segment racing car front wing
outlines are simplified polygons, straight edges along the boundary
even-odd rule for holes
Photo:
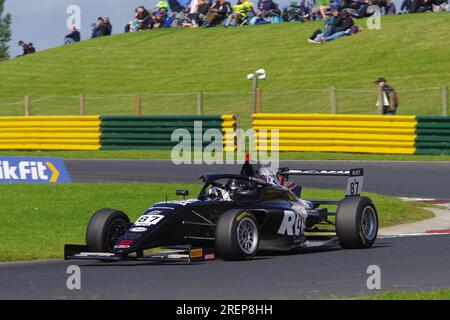
[[[162,248],[156,253],[137,255],[132,255],[120,256],[112,253],[98,252],[93,252],[91,246],[83,245],[66,244],[64,248],[64,260],[94,260],[106,262],[135,261],[164,262],[176,262],[191,263],[214,260],[216,256],[213,250],[208,248],[198,248],[187,246],[166,247]]]

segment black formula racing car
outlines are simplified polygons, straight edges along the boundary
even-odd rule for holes
[[[151,206],[133,223],[123,211],[112,209],[101,209],[94,214],[88,224],[86,234],[86,245],[65,245],[65,259],[91,259],[105,261],[140,260],[157,261],[185,261],[189,262],[219,258],[226,260],[240,260],[251,259],[259,250],[269,250],[284,251],[333,243],[338,243],[344,248],[356,249],[371,247],[377,238],[378,228],[377,210],[370,198],[360,196],[363,180],[363,169],[343,170],[292,170],[288,168],[282,168],[275,171],[256,163],[247,162],[243,166],[240,174],[205,174],[201,178],[205,184],[197,198],[188,200],[159,202]],[[345,198],[339,200],[319,200],[311,201],[300,199],[301,187],[288,180],[293,175],[332,176],[348,176]],[[188,190],[176,190],[177,195],[187,197]],[[334,206],[337,210],[328,210]]]

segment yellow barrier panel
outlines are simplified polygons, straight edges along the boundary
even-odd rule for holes
[[[258,145],[257,150],[270,151],[272,143],[270,129],[278,129],[277,142],[280,147],[274,149],[280,151],[303,151],[336,152],[377,153],[404,154],[411,154],[415,153],[416,125],[416,116],[383,116],[361,115],[335,115],[313,114],[253,114],[253,127],[256,131],[255,136]]]
[[[33,116],[29,117],[0,117],[0,150],[100,150],[100,126],[101,122],[99,116]]]
[[[390,116],[368,115],[349,115],[345,114],[341,115],[321,114],[266,114],[261,113],[257,114],[252,114],[253,119],[284,120],[309,120],[343,121],[341,120],[348,121],[352,120],[359,121],[379,121],[402,122],[416,122],[415,116]]]

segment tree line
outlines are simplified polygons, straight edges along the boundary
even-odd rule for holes
[[[6,60],[10,59],[9,50],[9,43],[11,40],[12,35],[11,28],[12,19],[12,15],[9,13],[4,14],[4,8],[6,0],[0,0],[0,62]]]

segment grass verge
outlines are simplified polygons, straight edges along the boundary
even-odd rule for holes
[[[378,295],[369,296],[360,298],[358,299],[365,300],[450,300],[450,289],[443,289],[441,290],[435,290],[427,292],[388,292]]]
[[[201,184],[111,184],[88,183],[84,184],[50,185],[0,185],[0,200],[2,204],[0,215],[2,223],[2,245],[0,249],[0,261],[32,260],[36,259],[59,258],[63,257],[63,244],[68,243],[84,243],[85,228],[93,212],[101,208],[108,207],[120,209],[128,213],[131,219],[135,219],[148,207],[155,202],[163,201],[166,196],[170,199],[177,199],[173,192],[178,188],[189,189],[193,198],[199,191]],[[432,213],[423,209],[421,203],[404,202],[396,198],[367,193],[375,202],[379,213],[381,226],[388,226],[401,223],[415,221],[432,217]],[[306,189],[303,196],[308,199],[333,198],[340,199],[343,195],[342,190],[328,190]]]

